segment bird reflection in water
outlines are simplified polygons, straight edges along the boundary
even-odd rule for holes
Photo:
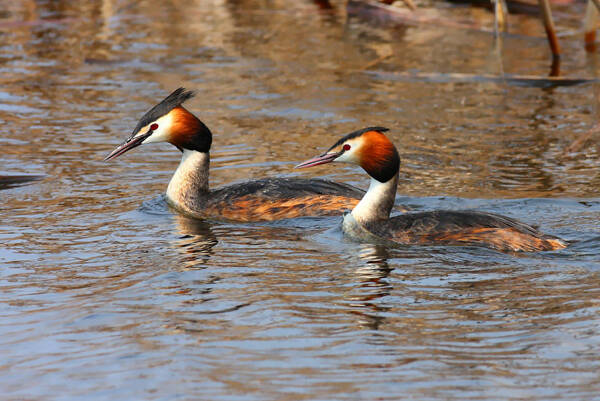
[[[393,288],[387,279],[392,270],[387,261],[389,257],[389,251],[384,245],[362,244],[359,254],[364,264],[354,270],[354,276],[357,282],[354,290],[348,298],[349,304],[352,308],[351,312],[359,317],[358,323],[361,327],[373,330],[378,330],[379,326],[383,323],[385,319],[382,314],[391,308],[382,305],[378,301],[390,294]]]
[[[213,253],[213,247],[219,243],[211,229],[211,225],[206,221],[190,218],[176,213],[174,217],[177,229],[180,235],[178,239],[174,241],[174,245],[181,255],[181,262],[184,268],[189,269],[194,269],[203,268]]]

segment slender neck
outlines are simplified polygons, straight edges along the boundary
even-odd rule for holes
[[[393,177],[384,183],[372,178],[369,188],[359,203],[354,208],[351,213],[354,218],[361,223],[368,223],[380,220],[384,220],[388,219],[395,202],[395,198],[398,180],[398,172]]]
[[[192,211],[202,196],[208,192],[209,168],[210,157],[208,152],[201,152],[185,149],[180,163],[169,183],[166,194],[170,202],[176,206],[185,210]]]

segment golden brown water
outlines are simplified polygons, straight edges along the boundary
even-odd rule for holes
[[[521,35],[505,37],[502,69],[490,34],[441,27],[381,25],[371,19],[347,15],[342,0],[326,11],[310,1],[15,1],[0,0],[0,175],[44,175],[42,181],[0,183],[0,399],[292,400],[509,399],[514,400],[595,399],[600,391],[600,228],[600,159],[596,136],[575,152],[566,149],[598,121],[598,83],[547,88],[481,80],[407,79],[401,72],[542,75],[550,70],[545,40]],[[211,181],[213,186],[266,176],[323,176],[365,187],[368,180],[361,171],[344,165],[294,172],[292,166],[326,148],[344,133],[370,125],[388,126],[403,159],[398,201],[417,210],[472,208],[510,215],[574,242],[569,249],[555,253],[508,255],[477,248],[385,248],[344,241],[337,218],[302,219],[266,224],[238,224],[189,220],[169,211],[161,197],[180,156],[170,145],[144,146],[107,164],[101,159],[130,133],[140,115],[178,85],[198,90],[198,96],[187,104],[215,133]],[[585,53],[578,37],[561,37],[565,54],[561,70],[568,76],[597,77],[598,55]],[[576,27],[582,5],[559,7],[558,26]],[[537,19],[521,15],[519,30],[544,35]],[[485,11],[455,10],[460,15]]]

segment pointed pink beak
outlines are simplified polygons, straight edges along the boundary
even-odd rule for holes
[[[105,157],[104,161],[107,161],[117,157],[122,154],[142,144],[143,141],[154,132],[150,129],[148,132],[142,135],[135,137],[131,137],[129,138],[115,149],[107,156]]]
[[[340,156],[344,152],[338,152],[334,153],[326,153],[303,162],[293,168],[306,168],[328,163],[332,162]]]

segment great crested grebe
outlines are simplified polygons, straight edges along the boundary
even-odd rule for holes
[[[370,127],[345,135],[323,154],[299,164],[296,168],[305,168],[332,162],[344,162],[359,165],[370,175],[371,181],[368,191],[351,213],[345,216],[343,224],[343,231],[352,235],[358,233],[364,237],[402,244],[431,245],[454,245],[483,246],[502,251],[544,251],[566,248],[566,243],[559,238],[544,234],[529,226],[507,217],[491,213],[472,211],[449,211],[445,210],[425,212],[408,213],[389,218],[396,192],[400,160],[397,150],[393,144],[383,133],[389,129],[381,127]]]
[[[341,209],[350,209],[358,203],[365,192],[352,186],[319,179],[268,178],[246,182],[209,190],[209,152],[212,141],[211,131],[195,116],[182,106],[184,102],[194,96],[193,92],[178,88],[144,115],[137,124],[130,137],[109,154],[104,160],[110,160],[142,144],[157,142],[168,142],[174,145],[183,153],[181,161],[168,185],[166,196],[169,203],[184,213],[198,218],[219,218],[241,221],[265,221],[306,216],[320,216],[337,215]]]

